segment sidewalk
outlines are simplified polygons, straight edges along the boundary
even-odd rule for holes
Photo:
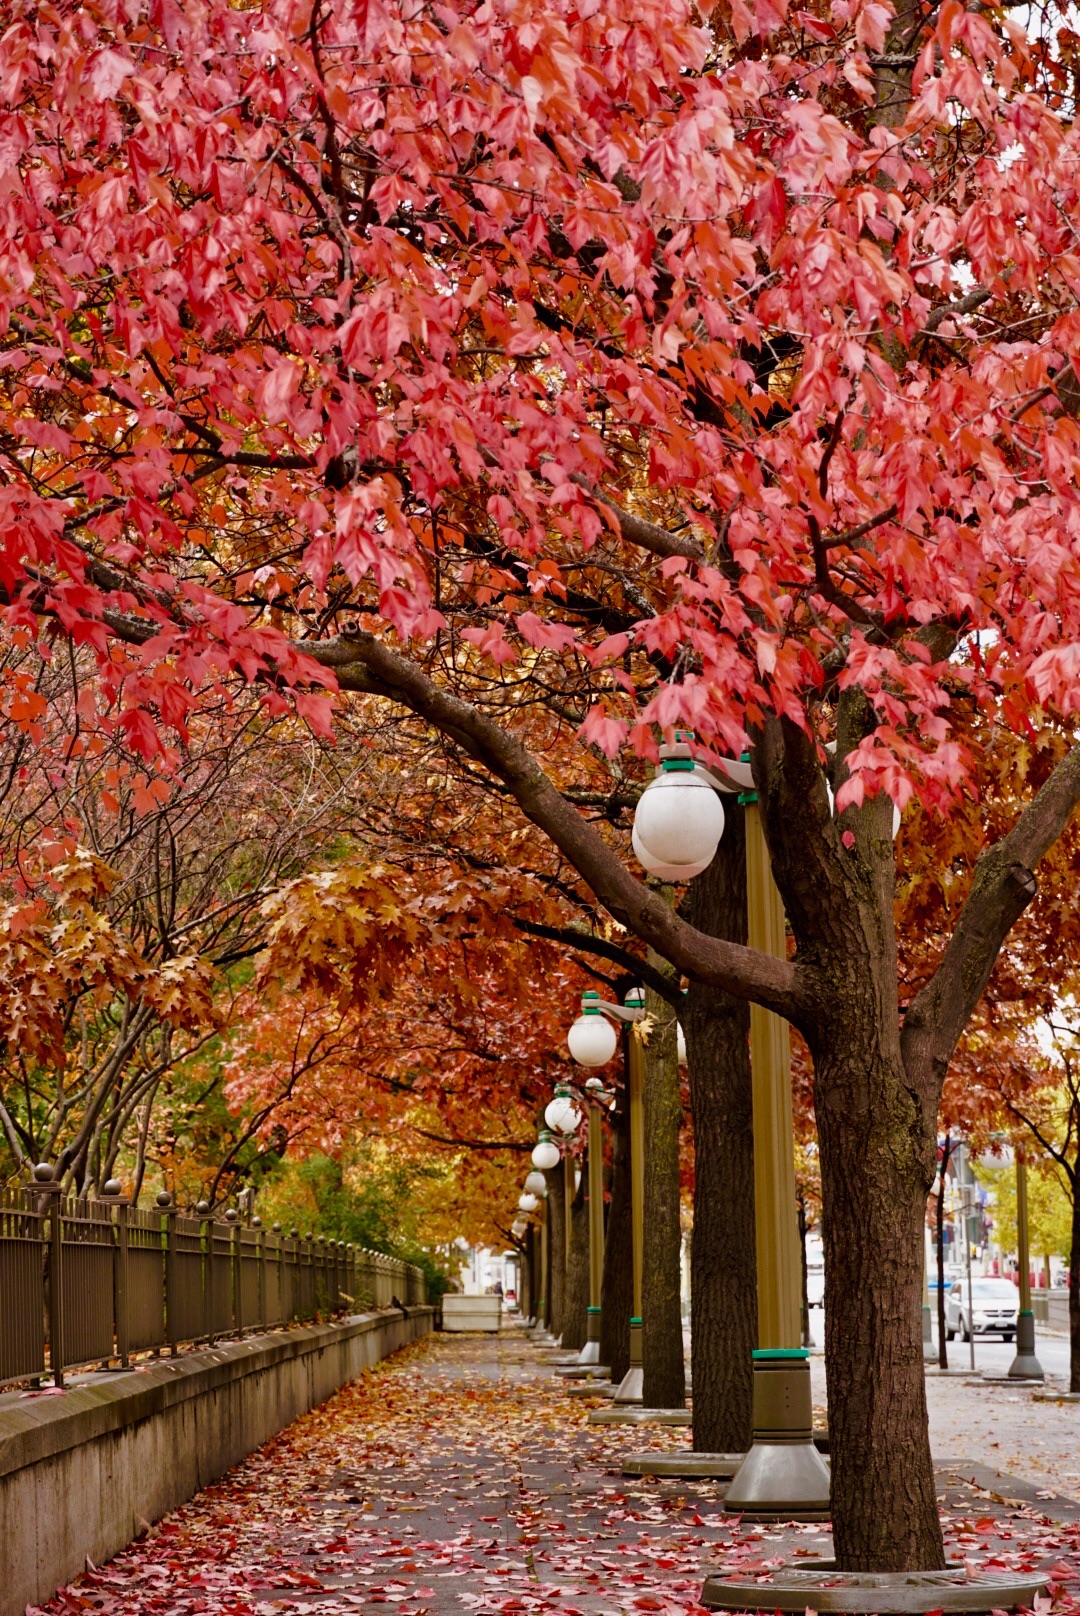
[[[304,1418],[105,1567],[89,1573],[47,1606],[50,1616],[203,1616],[270,1616],[274,1612],[354,1612],[393,1605],[400,1616],[609,1616],[612,1612],[681,1614],[695,1609],[704,1574],[722,1565],[746,1568],[788,1557],[829,1553],[828,1529],[815,1526],[757,1527],[723,1516],[721,1484],[623,1479],[620,1457],[631,1448],[688,1446],[686,1431],[587,1426],[588,1403],[574,1401],[519,1334],[499,1337],[435,1337],[404,1350]],[[940,1480],[951,1552],[1004,1567],[1056,1562],[1075,1594],[1080,1576],[1080,1526],[1052,1522],[1041,1512],[1048,1507],[1060,1518],[1069,1511],[1032,1499],[1020,1503],[1007,1478],[945,1466]],[[967,1401],[968,1390],[952,1382],[941,1384],[942,1396]]]

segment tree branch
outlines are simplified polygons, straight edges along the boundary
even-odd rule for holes
[[[793,964],[720,939],[707,937],[682,921],[658,895],[634,878],[596,830],[559,792],[536,760],[512,734],[470,704],[436,686],[418,665],[363,630],[347,636],[302,647],[314,660],[336,669],[341,685],[389,696],[456,740],[507,786],[527,817],[548,836],[583,877],[612,916],[647,943],[684,974],[754,1001],[799,1024],[804,1007],[799,976]]]
[[[908,1074],[920,1084],[940,1084],[961,1033],[981,996],[1008,932],[1038,892],[1034,868],[1061,836],[1080,800],[1080,747],[1078,743],[1063,759],[1006,836],[979,856],[970,893],[938,969],[910,1004],[904,1023],[902,1046]]]
[[[683,557],[691,561],[704,562],[706,558],[704,550],[696,538],[672,533],[656,524],[627,511],[580,474],[572,474],[570,480],[580,487],[597,503],[614,514],[621,535],[625,540],[662,557]]]
[[[529,921],[515,915],[513,922],[515,928],[529,935],[564,944],[568,947],[595,954],[616,964],[641,982],[650,986],[677,1010],[684,1004],[681,991],[673,987],[669,980],[647,963],[615,944],[572,927],[553,927]]]

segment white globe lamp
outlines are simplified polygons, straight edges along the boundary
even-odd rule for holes
[[[711,864],[724,829],[724,810],[717,792],[704,776],[696,772],[691,758],[669,758],[663,760],[660,770],[643,793],[635,809],[633,841],[635,853],[650,873],[658,873],[651,865],[684,872],[682,878],[690,879]]]
[[[548,1127],[555,1132],[565,1135],[570,1135],[576,1132],[581,1122],[581,1113],[575,1105],[568,1088],[564,1085],[557,1085],[554,1096],[545,1109],[545,1121]]]
[[[527,1214],[529,1214],[536,1210],[539,1204],[538,1198],[530,1192],[525,1191],[519,1196],[518,1203],[519,1210]]]
[[[1009,1142],[1004,1139],[995,1138],[990,1140],[987,1146],[979,1157],[980,1166],[987,1170],[1001,1170],[1012,1166],[1014,1162],[1014,1152]]]
[[[531,1156],[533,1166],[542,1172],[550,1170],[557,1166],[560,1159],[560,1151],[548,1130],[541,1130],[538,1143],[533,1149]]]
[[[635,826],[632,832],[632,849],[636,858],[647,873],[660,880],[673,883],[689,881],[702,872],[712,860],[708,860],[695,864],[685,864],[671,865],[655,858],[642,843]]]
[[[686,1067],[687,1063],[687,1052],[685,1036],[681,1023],[677,1023],[677,1059],[680,1067]]]
[[[542,1172],[534,1168],[526,1177],[523,1189],[528,1193],[538,1196],[542,1195],[546,1189],[546,1183]]]
[[[612,1059],[618,1046],[618,1036],[616,1030],[600,1008],[599,993],[589,991],[582,994],[581,1013],[572,1024],[567,1037],[567,1046],[572,1057],[578,1064],[589,1068],[602,1066]]]

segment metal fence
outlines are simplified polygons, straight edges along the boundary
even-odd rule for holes
[[[43,1176],[25,1191],[0,1192],[0,1385],[50,1375],[60,1386],[66,1368],[117,1361],[125,1367],[133,1354],[250,1333],[377,1307],[422,1305],[427,1300],[423,1271],[399,1260],[344,1243],[263,1228],[257,1218],[245,1224],[232,1209],[223,1216],[179,1213],[163,1194],[154,1209],[133,1208],[119,1195],[96,1201],[67,1198]]]

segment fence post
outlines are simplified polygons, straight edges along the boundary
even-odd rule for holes
[[[251,1226],[253,1230],[257,1231],[258,1241],[258,1303],[259,1325],[260,1331],[265,1332],[267,1327],[266,1306],[266,1286],[265,1282],[266,1264],[265,1232],[260,1218],[256,1216],[252,1218]]]
[[[229,1261],[233,1328],[233,1333],[241,1340],[244,1335],[241,1290],[240,1249],[240,1235],[239,1212],[234,1208],[228,1208],[225,1213],[225,1219],[230,1229]]]
[[[109,1179],[102,1188],[102,1201],[116,1208],[116,1238],[114,1264],[114,1326],[117,1354],[122,1368],[129,1368],[129,1336],[128,1301],[129,1279],[127,1200],[123,1197],[122,1186],[118,1179]]]
[[[285,1239],[281,1223],[276,1221],[271,1230],[276,1236],[277,1291],[277,1316],[274,1322],[274,1326],[283,1326],[286,1322],[285,1259]]]
[[[164,1269],[165,1301],[165,1345],[169,1348],[169,1356],[176,1357],[178,1350],[175,1317],[177,1298],[176,1232],[175,1227],[176,1212],[169,1192],[162,1190],[156,1197],[157,1206],[165,1218],[165,1265]]]
[[[37,1208],[43,1216],[48,1203],[49,1224],[48,1340],[50,1368],[55,1386],[59,1388],[63,1387],[63,1326],[61,1185],[54,1181],[54,1170],[51,1164],[42,1161],[33,1168],[33,1192],[40,1197]]]
[[[208,1346],[213,1346],[215,1339],[213,1311],[213,1272],[214,1256],[213,1219],[210,1205],[205,1199],[196,1203],[195,1214],[203,1223],[202,1246],[203,1260],[201,1264],[204,1332]]]

